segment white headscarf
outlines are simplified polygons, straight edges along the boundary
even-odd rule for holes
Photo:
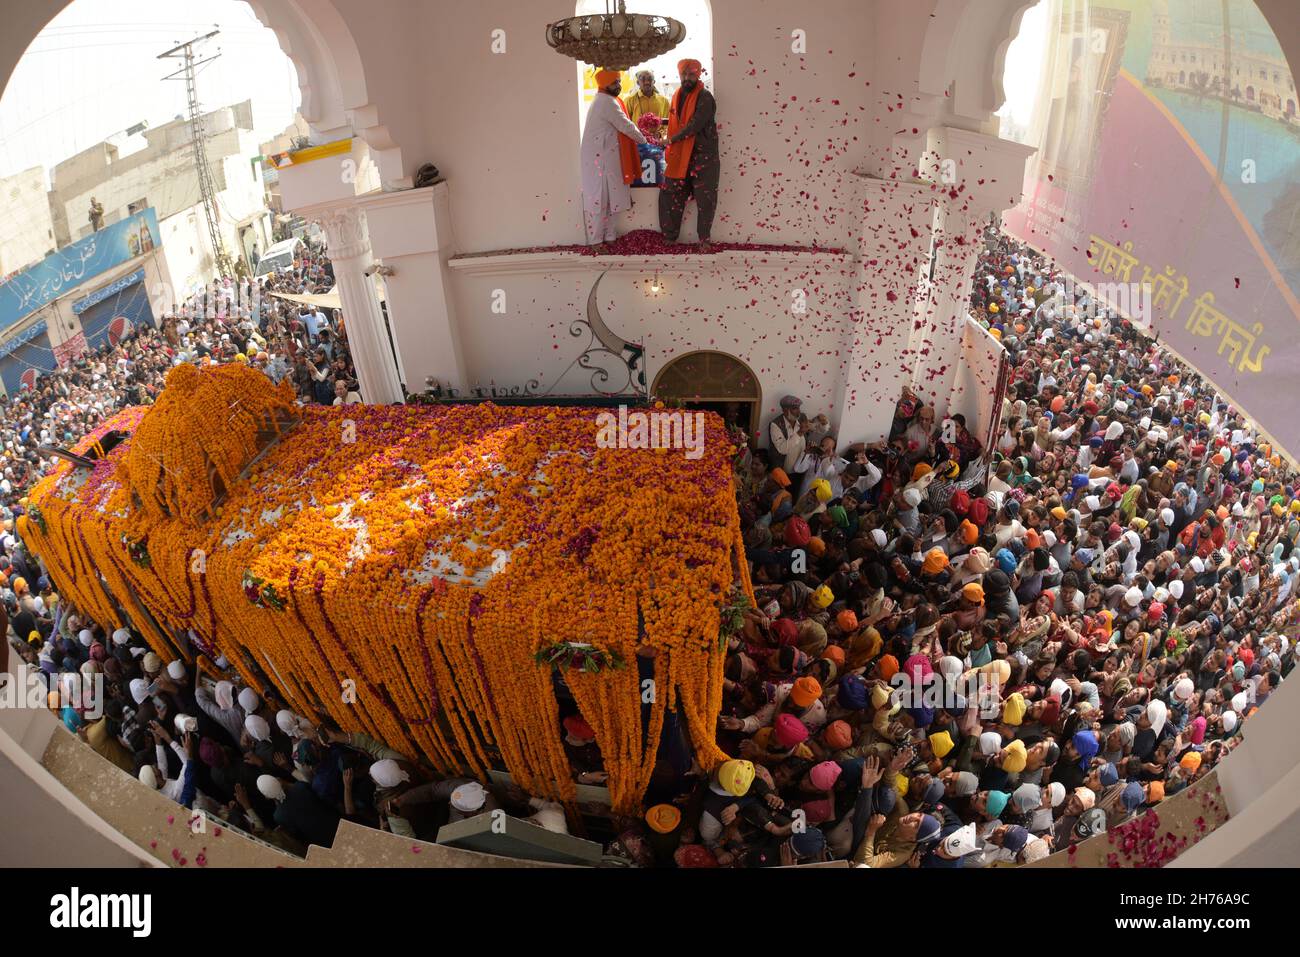
[[[197,719],[193,716],[185,714],[177,714],[174,720],[174,726],[179,734],[193,733],[197,731],[198,726]]]
[[[457,811],[467,814],[474,813],[482,808],[486,800],[486,791],[481,783],[475,781],[471,781],[456,788],[451,795],[450,802]]]
[[[1152,701],[1148,704],[1147,711],[1147,716],[1155,735],[1159,736],[1165,724],[1167,716],[1167,707],[1163,701],[1157,699]]]
[[[300,728],[302,721],[295,713],[286,709],[282,709],[276,713],[276,723],[281,732],[287,736],[292,738],[301,737],[301,732]]]
[[[256,711],[260,703],[258,695],[250,688],[244,688],[239,692],[238,699],[239,705],[244,709],[246,713],[251,714]]]
[[[244,728],[255,741],[262,742],[269,740],[270,736],[270,731],[268,723],[264,719],[259,716],[250,714],[245,719],[244,724]]]
[[[383,759],[372,764],[369,771],[372,780],[381,788],[392,788],[397,786],[401,783],[409,780],[409,774],[400,768],[396,761],[392,759]]]
[[[278,802],[284,800],[285,792],[281,780],[271,775],[261,775],[257,778],[256,785],[258,790],[265,798]]]
[[[136,704],[142,704],[148,696],[148,683],[142,678],[135,678],[130,681],[129,686],[129,690],[132,698]]]
[[[215,697],[218,707],[224,710],[230,710],[234,705],[234,699],[233,684],[228,681],[219,681],[215,687]]]

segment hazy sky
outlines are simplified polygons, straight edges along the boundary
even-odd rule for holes
[[[143,120],[158,127],[186,110],[184,81],[160,79],[180,67],[180,60],[156,58],[179,41],[191,39],[218,26],[222,32],[206,44],[210,54],[220,51],[223,56],[202,68],[197,79],[200,102],[206,110],[252,98],[255,124],[261,139],[270,139],[289,124],[300,101],[296,72],[279,47],[273,33],[260,24],[247,4],[236,0],[76,0],[31,44],[0,99],[0,177],[34,166],[49,167]],[[144,138],[117,136],[115,140],[124,154],[144,146]]]
[[[1038,99],[1040,77],[1047,40],[1048,15],[1050,11],[1050,4],[1044,0],[1024,14],[1018,34],[1008,48],[1005,64],[1004,83],[1006,102],[998,112],[1000,116],[1008,117],[1018,126],[1027,126],[1033,118]]]

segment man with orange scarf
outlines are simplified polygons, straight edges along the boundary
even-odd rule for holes
[[[702,66],[698,60],[684,59],[677,64],[682,84],[673,97],[669,113],[665,182],[659,198],[660,231],[669,242],[676,242],[679,233],[687,199],[694,194],[697,205],[697,232],[701,252],[710,250],[711,227],[716,209],[720,170],[715,99],[700,81]]]
[[[618,95],[621,89],[620,74],[615,70],[601,70],[596,73],[597,93],[588,111],[581,141],[582,184],[585,232],[588,245],[602,245],[617,239],[616,216],[631,205],[630,183],[638,177],[640,168],[636,144],[645,144],[645,137],[629,117]]]

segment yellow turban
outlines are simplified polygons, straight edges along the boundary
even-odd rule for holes
[[[1026,710],[1026,704],[1023,695],[1018,692],[1008,696],[1003,705],[1003,721],[1010,725],[1017,726],[1021,724]]]
[[[1068,513],[1064,507],[1058,505],[1052,508],[1051,513],[1053,517],[1059,520],[1064,520],[1068,517]]]
[[[753,763],[747,760],[732,759],[724,762],[718,770],[718,782],[728,793],[734,796],[744,796],[748,791],[755,776],[755,771]]]
[[[906,797],[909,787],[910,780],[901,773],[897,773],[895,780],[895,788],[898,793],[899,797]]]
[[[930,735],[929,739],[932,751],[936,757],[942,759],[953,750],[954,744],[948,731],[942,731]]]
[[[834,595],[830,588],[823,584],[813,592],[811,599],[815,607],[819,609],[826,609],[834,600]]]
[[[828,481],[822,478],[818,478],[812,484],[811,488],[815,493],[816,497],[819,502],[828,502],[833,496],[833,491]]]
[[[1021,740],[1014,740],[1005,748],[1002,764],[1002,769],[1013,774],[1024,770],[1027,763],[1027,753],[1025,743]]]
[[[597,71],[595,75],[595,81],[597,88],[602,90],[621,78],[621,72],[617,70],[603,69]]]

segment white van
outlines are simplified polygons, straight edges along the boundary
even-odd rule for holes
[[[276,244],[270,247],[258,262],[255,273],[256,278],[274,272],[279,272],[291,269],[295,259],[301,256],[305,251],[305,247],[301,239],[296,237]]]

